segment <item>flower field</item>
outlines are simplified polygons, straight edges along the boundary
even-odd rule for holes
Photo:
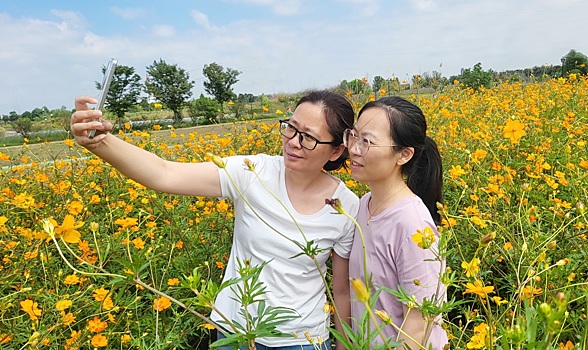
[[[434,96],[414,95],[409,98],[422,108],[428,119],[430,136],[439,144],[444,165],[444,190],[443,221],[440,255],[446,259],[447,267],[441,278],[448,286],[449,303],[442,310],[452,349],[588,349],[588,214],[588,78],[571,77],[525,84],[504,84],[489,90],[476,91],[454,87]],[[219,284],[231,245],[232,207],[226,200],[175,196],[153,192],[126,178],[70,140],[64,141],[74,156],[47,164],[35,164],[24,146],[19,165],[5,168],[0,175],[0,349],[86,349],[90,348],[181,349],[208,348],[210,327],[205,317],[210,310],[194,296],[194,277]],[[158,139],[155,132],[126,132],[119,137],[167,158],[189,163],[210,160],[206,154],[222,156],[261,153],[278,154],[281,150],[277,125],[251,121],[223,135],[188,133],[175,129],[167,139]],[[359,195],[368,190],[343,171],[336,174]],[[359,109],[371,96],[350,96]],[[0,166],[11,164],[0,148]]]

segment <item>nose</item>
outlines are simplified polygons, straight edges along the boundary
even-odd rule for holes
[[[302,139],[302,135],[298,132],[296,132],[292,138],[288,140],[288,144],[289,142],[291,146],[299,149],[303,147],[301,145]]]
[[[350,138],[348,142],[348,149],[349,153],[358,156],[362,156],[362,153],[359,147],[359,145],[357,141],[352,138]]]

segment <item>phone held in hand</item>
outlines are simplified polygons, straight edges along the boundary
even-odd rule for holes
[[[103,79],[101,86],[101,90],[98,99],[98,103],[96,106],[96,110],[102,110],[105,104],[107,95],[114,75],[115,69],[117,65],[117,60],[113,58],[107,64]],[[91,139],[95,138],[96,130],[90,130],[88,137]]]

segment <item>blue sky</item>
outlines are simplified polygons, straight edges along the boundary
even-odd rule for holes
[[[365,77],[370,80],[377,75],[408,80],[414,74],[436,71],[448,77],[481,62],[483,68],[498,71],[560,63],[560,58],[572,49],[588,54],[584,25],[588,2],[583,0],[246,0],[118,1],[0,0],[0,116],[15,111],[19,113],[39,107],[72,109],[74,97],[83,94],[97,95],[94,82],[101,79],[101,68],[113,56],[120,64],[131,66],[144,78],[147,66],[160,59],[187,70],[195,83],[194,98],[203,92],[202,67],[213,62],[242,72],[234,88],[236,93],[270,94],[336,86],[340,81]]]

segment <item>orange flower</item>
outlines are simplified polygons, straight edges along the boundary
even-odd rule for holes
[[[30,316],[31,320],[37,320],[40,315],[41,317],[42,311],[42,310],[37,307],[38,303],[33,301],[33,300],[28,299],[21,302],[20,301],[21,309],[24,311]]]
[[[91,331],[89,332],[97,333],[101,332],[107,328],[108,324],[108,323],[104,321],[101,321],[96,315],[92,320],[88,321],[87,329]]]
[[[79,277],[78,277],[74,274],[70,275],[69,275],[64,279],[64,283],[67,285],[71,285],[78,284],[80,281]]]
[[[521,122],[517,120],[508,120],[503,130],[504,137],[510,139],[511,144],[518,144],[520,139],[527,134],[524,130],[525,125]]]
[[[171,301],[167,298],[163,296],[162,297],[154,299],[154,302],[153,307],[156,311],[160,311],[160,312],[170,307],[171,305]]]
[[[138,219],[134,218],[126,218],[122,219],[117,219],[114,223],[117,225],[122,226],[122,228],[128,228],[126,227],[136,226],[138,222]]]
[[[102,301],[106,298],[109,293],[109,290],[107,290],[101,287],[101,288],[95,290],[92,296],[93,296],[96,301]]]
[[[175,286],[179,284],[179,279],[177,278],[169,278],[167,282],[168,286]]]
[[[225,265],[223,262],[217,261],[216,262],[216,266],[220,269],[224,269]]]
[[[75,216],[76,215],[80,214],[83,211],[84,207],[82,203],[78,201],[72,201],[68,206],[68,210],[70,214]]]
[[[102,347],[106,347],[108,344],[108,339],[104,336],[100,334],[97,334],[93,336],[91,340],[92,345],[97,348]]]

